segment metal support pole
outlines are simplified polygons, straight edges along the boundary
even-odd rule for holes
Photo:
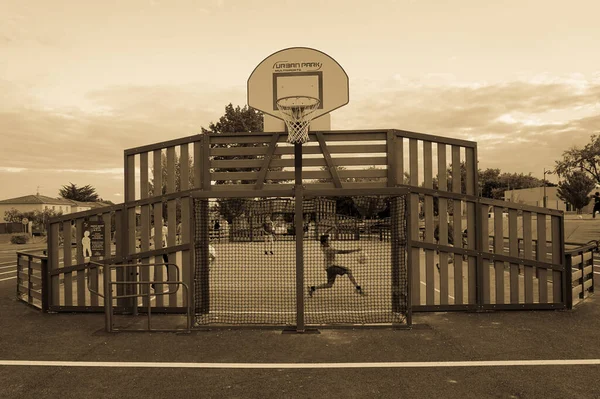
[[[543,176],[543,207],[546,208],[547,206],[546,188],[546,179],[545,181],[546,171],[544,167]]]
[[[302,143],[296,143],[294,149],[295,181],[295,229],[296,251],[296,293],[297,315],[297,322],[296,331],[302,333],[305,331],[304,318],[304,275],[303,252],[303,198],[302,175]]]
[[[104,279],[103,284],[104,303],[105,315],[105,328],[106,332],[112,332],[112,297],[111,274],[112,271],[109,265],[103,264],[103,270],[104,274],[103,275]]]

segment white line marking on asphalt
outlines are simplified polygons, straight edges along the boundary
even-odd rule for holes
[[[421,281],[420,282],[421,284],[426,286],[427,284],[425,282]],[[441,293],[439,289],[435,288],[433,289],[439,293]],[[454,299],[456,299],[453,296],[449,295],[448,296],[449,298]]]
[[[13,264],[11,265],[16,265],[16,263],[13,259],[12,261],[8,261],[0,262],[0,265],[8,265],[6,264],[10,265]]]
[[[2,272],[0,272],[0,275],[5,274],[9,274],[18,272],[17,271],[16,269],[12,271]]]
[[[15,268],[16,268],[17,265],[16,264],[12,264],[14,265],[4,266],[0,267],[0,269]]]
[[[191,363],[169,362],[97,362],[75,361],[40,361],[18,360],[0,360],[0,366],[31,366],[54,367],[92,367],[115,368],[184,368],[207,369],[332,369],[355,368],[437,368],[460,367],[500,367],[529,366],[567,366],[600,365],[600,359],[558,359],[554,360],[512,360],[490,361],[459,361],[427,362],[374,362],[352,363]]]
[[[14,277],[4,278],[5,279],[0,279],[0,282],[10,280],[18,278],[15,276]]]

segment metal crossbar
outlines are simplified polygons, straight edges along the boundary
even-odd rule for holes
[[[105,328],[107,332],[144,332],[148,331],[157,332],[190,332],[192,325],[192,316],[191,301],[189,297],[190,291],[188,285],[180,280],[180,269],[178,265],[173,263],[118,264],[108,264],[92,261],[87,264],[89,269],[96,267],[102,267],[104,274],[104,284],[102,293],[91,288],[89,278],[87,287],[90,292],[104,298],[105,316]],[[174,294],[178,292],[180,285],[184,290],[184,300],[186,304],[186,324],[185,328],[152,328],[151,295],[157,296]],[[114,328],[114,315],[112,303],[114,299],[137,298],[143,297],[147,297],[147,328],[134,329]],[[112,270],[123,269],[131,267],[140,267],[145,267],[172,267],[176,270],[175,281],[150,281],[111,281]],[[138,293],[137,289],[131,294],[113,295],[112,290],[112,286],[147,286],[146,293]],[[163,292],[155,292],[151,294],[150,287],[156,284],[168,285],[169,289]],[[137,315],[137,303],[134,302],[134,309],[133,313]],[[170,289],[171,286],[176,286],[174,290]]]

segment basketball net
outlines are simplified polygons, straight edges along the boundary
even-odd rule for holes
[[[280,115],[286,124],[288,131],[288,137],[287,142],[295,144],[301,144],[307,142],[309,139],[308,133],[310,124],[313,118],[314,111],[320,106],[320,100],[314,97],[302,96],[290,96],[281,98],[277,100],[277,105]]]

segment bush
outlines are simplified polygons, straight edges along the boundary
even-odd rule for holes
[[[29,236],[25,234],[22,234],[18,235],[12,235],[10,241],[13,244],[26,244],[29,240]]]

